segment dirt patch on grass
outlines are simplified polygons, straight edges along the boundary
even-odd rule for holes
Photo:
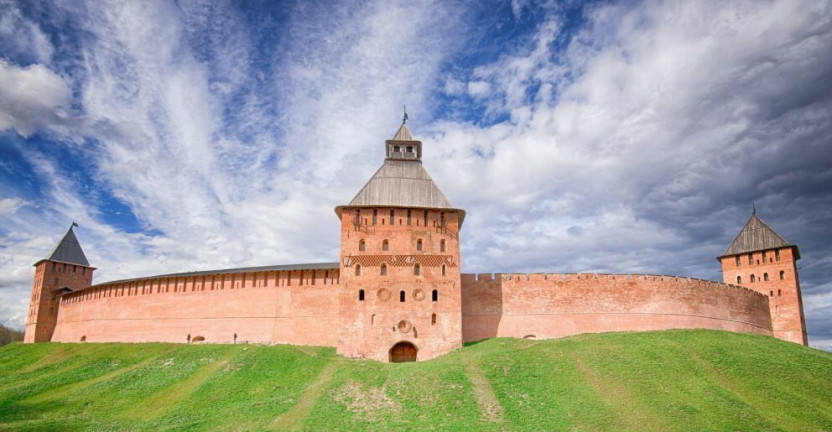
[[[296,430],[301,429],[314,405],[320,397],[324,389],[331,379],[340,363],[337,361],[333,361],[325,366],[316,379],[299,398],[299,401],[287,411],[274,420],[272,426],[277,430]]]
[[[487,421],[493,423],[501,423],[504,419],[504,411],[502,406],[496,396],[490,382],[482,372],[476,362],[476,358],[466,357],[463,361],[466,373],[473,387],[474,393],[482,418]]]
[[[595,390],[599,397],[611,407],[619,424],[615,427],[630,430],[668,430],[669,426],[664,424],[663,419],[651,412],[645,406],[634,399],[629,390],[617,377],[603,375],[597,370],[586,365],[579,357],[577,363],[577,368]]]
[[[365,389],[362,384],[353,380],[349,380],[333,393],[333,399],[337,402],[345,406],[346,410],[354,414],[359,418],[365,421],[370,422],[376,421],[380,416],[390,412],[394,417],[398,415],[401,409],[400,403],[387,395],[386,386],[369,388]]]

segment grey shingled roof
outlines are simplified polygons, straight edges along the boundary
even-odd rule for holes
[[[60,242],[56,246],[46,259],[48,260],[80,265],[90,267],[89,263],[73,231],[71,226]]]
[[[730,256],[764,250],[793,246],[787,242],[755,214],[754,212],[745,225],[722,256]]]
[[[414,141],[411,133],[405,121],[402,124],[392,139],[392,141]]]
[[[420,160],[408,160],[386,159],[382,165],[351,201],[348,205],[336,207],[335,211],[340,216],[343,207],[385,207],[408,208],[443,209],[455,210],[460,212],[460,226],[464,218],[465,214],[464,210],[455,208],[444,195],[423,166]],[[415,142],[407,125],[404,121],[391,141]]]
[[[395,160],[386,160],[378,170],[352,200],[347,206],[372,206],[430,208],[453,208],[452,204],[449,202],[419,161]]]

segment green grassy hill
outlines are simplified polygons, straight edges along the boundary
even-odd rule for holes
[[[397,365],[342,359],[330,348],[279,346],[143,344],[13,344],[0,348],[0,430],[348,430],[802,430],[832,430],[832,354],[764,337],[709,331],[670,331],[589,335],[550,341],[495,339],[477,343],[432,361]]]

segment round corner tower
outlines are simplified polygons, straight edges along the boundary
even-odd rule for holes
[[[407,126],[405,118],[393,139],[385,141],[386,158],[383,164],[349,204],[335,208],[341,222],[339,309],[340,325],[337,352],[343,356],[393,362],[425,360],[447,353],[462,346],[459,238],[458,234],[466,212],[452,206],[422,166],[422,143],[413,139]]]

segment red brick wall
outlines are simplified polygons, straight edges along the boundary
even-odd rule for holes
[[[418,348],[417,359],[425,360],[451,351],[462,346],[459,247],[457,232],[459,228],[458,212],[430,210],[425,224],[424,209],[412,209],[409,225],[406,209],[378,208],[374,225],[373,220],[373,208],[362,208],[356,225],[356,208],[344,208],[342,215],[341,244],[340,331],[337,352],[348,357],[389,361],[389,349],[395,344],[403,341],[411,343]],[[413,274],[415,264],[420,264],[420,275]],[[432,291],[437,290],[438,300],[432,301]],[[381,265],[386,265],[387,275],[381,275]],[[446,229],[440,228],[443,213]],[[390,217],[391,209],[395,214],[391,225]],[[389,243],[386,251],[383,246],[385,239]],[[404,292],[404,301],[400,301],[400,294]],[[422,243],[421,251],[417,246],[420,239]],[[363,289],[364,301],[359,297]],[[360,265],[360,275],[355,273]],[[440,246],[444,240],[445,250]]]
[[[233,334],[237,333],[239,342],[286,343],[300,345],[335,345],[338,325],[337,308],[338,269],[323,270],[279,271],[248,273],[220,273],[209,275],[141,279],[119,283],[102,284],[62,297],[57,327],[51,340],[65,342],[90,341],[145,342],[149,341],[186,342],[188,333],[193,337],[202,336],[206,342],[224,343],[233,341]]]
[[[343,271],[329,270],[324,284],[324,270],[216,274],[184,277],[148,278],[116,283],[102,284],[62,297],[52,340],[65,342],[88,341],[144,342],[149,341],[186,342],[188,334],[216,343],[230,343],[237,332],[238,341],[337,346],[341,354],[387,361],[390,347],[401,340],[411,342],[419,348],[419,361],[434,357],[461,346],[461,342],[493,337],[518,337],[553,338],[590,332],[663,330],[673,328],[705,328],[773,335],[768,297],[746,288],[694,279],[665,276],[573,274],[487,275],[459,274],[459,266],[446,266],[446,275],[441,277],[441,267],[425,264],[419,277],[412,274],[412,266],[389,266],[387,278],[376,273],[380,267],[369,262],[379,255],[413,256],[429,264],[435,255],[449,255],[458,264],[458,240],[446,238],[446,254],[438,253],[438,237],[427,230],[406,230],[396,227],[371,238],[361,230],[348,233],[342,259]],[[349,254],[349,246],[358,246],[357,231],[368,245],[363,253]],[[385,238],[391,243],[387,255],[376,249],[373,241]],[[422,254],[412,251],[411,240],[423,238]],[[355,277],[354,264],[360,261],[366,263],[361,276]],[[390,290],[390,298],[384,302],[377,294],[383,288]],[[358,301],[358,288],[365,289],[365,301]],[[437,302],[432,301],[431,292],[435,287],[440,295]],[[407,332],[397,326],[399,321],[408,321]],[[419,301],[413,295],[420,288],[425,296]],[[398,291],[405,291],[405,302],[399,302]],[[352,266],[344,265],[344,258],[351,258]],[[411,254],[393,254],[408,249]]]
[[[807,345],[808,341],[802,305],[802,301],[796,263],[796,256],[793,247],[783,248],[725,257],[721,257],[724,281],[742,286],[761,293],[767,297],[770,303],[772,325],[775,337],[785,340]]]
[[[494,337],[517,337],[554,338],[583,333],[619,331],[642,331],[681,328],[704,328],[772,335],[768,301],[766,297],[748,289],[706,281],[668,276],[569,274],[540,274],[488,275],[462,274],[463,309],[463,337],[465,342]]]
[[[74,291],[90,286],[92,282],[93,268],[78,265],[42,260],[36,264],[35,276],[33,281],[32,292],[24,337],[24,342],[42,342],[51,341],[57,320],[59,309],[59,290],[66,287]]]

